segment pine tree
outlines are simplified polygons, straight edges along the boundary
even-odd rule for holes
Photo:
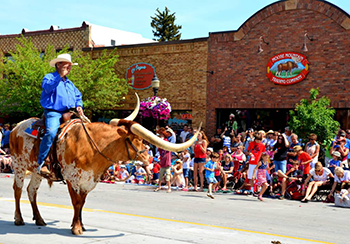
[[[153,34],[156,38],[152,40],[161,41],[167,41],[180,40],[181,36],[180,29],[183,27],[180,25],[176,25],[175,22],[176,18],[175,16],[175,12],[171,14],[170,15],[170,10],[166,7],[165,6],[165,11],[161,12],[160,12],[159,8],[156,9],[157,13],[156,13],[155,17],[151,17],[152,21],[151,22],[151,27],[155,30],[152,30]]]

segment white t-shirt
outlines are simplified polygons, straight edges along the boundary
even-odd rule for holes
[[[321,175],[317,175],[315,171],[315,168],[311,169],[309,173],[311,176],[312,174],[313,179],[316,181],[325,181],[327,180],[329,175],[332,172],[327,168],[323,167],[323,174]]]
[[[187,131],[188,132],[182,131],[180,134],[180,136],[182,140],[182,142],[185,142],[186,138],[186,136],[190,133]]]
[[[344,171],[344,175],[343,177],[339,179],[340,178],[336,175],[334,175],[334,178],[335,182],[340,183],[344,182],[345,181],[350,181],[350,171],[346,170]]]
[[[183,169],[188,169],[190,166],[190,160],[191,162],[190,154],[188,153],[184,155],[183,162]]]

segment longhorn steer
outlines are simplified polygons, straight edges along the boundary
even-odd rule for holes
[[[135,122],[127,120],[114,120],[111,126],[104,123],[91,123],[85,125],[88,132],[92,139],[97,145],[98,149],[106,156],[102,156],[92,144],[88,136],[84,130],[82,124],[75,124],[67,133],[62,140],[57,143],[57,156],[62,168],[62,174],[67,183],[69,192],[74,210],[74,214],[71,230],[73,234],[80,235],[84,229],[82,222],[82,210],[88,193],[95,188],[101,176],[112,163],[105,158],[107,157],[117,161],[126,161],[130,159],[145,160],[144,155],[138,153],[145,148],[142,142],[143,138],[156,146],[171,151],[181,151],[193,144],[199,132],[189,141],[181,144],[173,144],[160,139],[151,132]],[[31,179],[27,189],[28,195],[33,211],[33,220],[35,220],[37,225],[46,225],[39,212],[36,201],[37,191],[42,180],[42,176],[36,173],[37,163],[37,147],[34,139],[24,134],[24,130],[37,119],[31,118],[20,123],[14,128],[10,135],[10,146],[13,159],[13,165],[15,176],[13,187],[15,198],[15,225],[25,225],[20,210],[20,201],[25,175],[27,170],[32,172]]]

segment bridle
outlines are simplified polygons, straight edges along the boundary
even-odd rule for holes
[[[135,161],[139,155],[146,151],[146,149],[140,150],[138,150],[134,144],[131,141],[129,137],[128,136],[125,140],[125,143],[129,159],[130,160]],[[113,163],[117,163],[117,162],[113,160],[104,154],[100,150],[94,141],[91,137],[86,128],[84,124],[83,120],[81,120],[82,124],[82,126],[89,139],[92,143],[95,148],[101,156],[102,156],[109,161]],[[129,143],[132,148],[136,151],[136,155],[134,159],[132,159],[130,153],[128,143]]]
[[[128,136],[125,140],[125,144],[127,151],[129,159],[135,161],[138,156],[146,151],[148,149],[138,150],[136,147],[131,141],[129,137]],[[136,151],[136,154],[134,159],[131,159],[130,153],[129,151],[128,142],[132,148]]]

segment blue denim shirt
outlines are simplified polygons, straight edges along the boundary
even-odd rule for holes
[[[43,79],[42,86],[43,90],[41,94],[41,98],[40,103],[44,109],[50,109],[58,111],[65,111],[71,108],[75,108],[79,106],[83,107],[82,97],[81,93],[67,77],[65,81],[61,78],[57,71],[56,72],[45,75]]]

